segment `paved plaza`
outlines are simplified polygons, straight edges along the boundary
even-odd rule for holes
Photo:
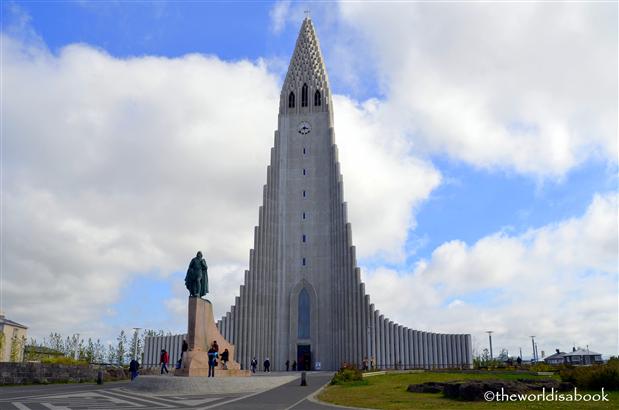
[[[320,372],[308,373],[308,386],[300,387],[300,376],[291,382],[269,390],[251,393],[171,394],[160,395],[156,393],[138,393],[129,388],[129,382],[121,382],[107,383],[103,385],[88,384],[0,387],[0,410],[68,410],[91,409],[113,410],[132,409],[219,409],[223,410],[244,409],[284,410],[335,409],[340,407],[324,405],[313,401],[310,397],[331,380],[332,373]]]

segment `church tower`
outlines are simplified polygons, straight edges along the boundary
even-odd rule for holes
[[[345,362],[360,364],[364,358],[373,358],[374,364],[384,368],[395,367],[468,366],[472,363],[470,335],[448,335],[416,331],[390,321],[376,310],[360,279],[345,202],[333,124],[333,108],[327,73],[312,20],[304,18],[280,95],[278,123],[263,192],[263,204],[259,210],[259,224],[254,230],[254,246],[249,255],[249,269],[245,271],[244,282],[232,308],[218,323],[219,331],[236,346],[236,359],[246,370],[254,356],[260,365],[267,356],[276,370],[285,369],[285,362],[298,362],[299,368],[333,370]]]

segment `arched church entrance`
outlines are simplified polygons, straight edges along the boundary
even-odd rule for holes
[[[290,304],[290,337],[291,343],[289,352],[296,362],[298,370],[314,370],[314,361],[317,354],[317,343],[318,339],[317,330],[317,295],[312,285],[303,278],[291,291]]]

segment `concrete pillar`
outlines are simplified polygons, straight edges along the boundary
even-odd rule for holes
[[[452,346],[452,335],[447,333],[446,338],[446,348],[447,364],[449,368],[453,368],[453,362],[451,346]]]
[[[413,335],[413,331],[412,329],[408,329],[407,333],[408,345],[408,360],[409,366],[410,368],[414,368],[414,346]]]
[[[461,347],[460,345],[461,343],[459,335],[454,335],[455,339],[456,352],[456,356],[457,366],[460,367],[464,365],[464,361],[461,352]]]
[[[473,365],[472,350],[471,335],[466,333],[465,338],[466,358],[465,362],[467,367],[468,368],[472,368]]]
[[[407,330],[408,330],[405,326],[401,326],[401,337],[402,343],[401,341],[402,361],[402,365],[403,369],[407,369],[409,364],[408,361],[408,345]]]
[[[423,360],[423,364],[426,369],[430,367],[430,363],[429,344],[429,333],[427,332],[422,332],[422,338]]]
[[[366,295],[366,303],[368,306],[368,313],[367,318],[368,318],[369,342],[369,347],[370,359],[369,357],[371,367],[372,363],[375,367],[376,363],[376,349],[375,338],[374,315],[374,304],[370,304],[369,295]]]
[[[415,330],[414,332],[415,344],[415,360],[416,368],[422,368],[423,366],[422,350],[421,343],[422,345],[421,337],[421,333],[423,332]]]
[[[386,337],[385,335],[386,357],[386,365],[387,369],[391,368],[393,365],[392,351],[393,351],[392,347],[392,343],[391,328],[388,318],[385,318],[385,331]]]
[[[390,343],[389,348],[391,351],[390,357],[391,359],[391,367],[394,369],[398,361],[398,354],[396,340],[396,329],[397,325],[391,320],[389,322],[389,339]]]
[[[399,369],[399,365],[401,361],[400,342],[400,340],[398,332],[399,325],[398,324],[394,322],[393,326],[394,340],[394,366]]]
[[[447,355],[447,351],[449,347],[448,344],[448,340],[447,335],[443,334],[442,336],[441,334],[441,345],[443,349],[443,368],[448,368],[449,366],[449,360]]]
[[[384,315],[380,314],[378,318],[378,327],[379,331],[378,348],[379,359],[380,368],[383,369],[385,365],[385,342],[384,319]]]
[[[438,346],[437,335],[436,333],[432,333],[432,346],[433,344],[431,351],[432,351],[432,355],[433,367],[436,368],[438,363]]]
[[[404,345],[403,354],[404,358],[403,362],[405,370],[410,368],[409,351],[409,341],[408,334],[409,330],[407,327],[403,327],[402,331],[403,341],[404,339],[403,347]]]

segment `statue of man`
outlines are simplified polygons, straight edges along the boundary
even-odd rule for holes
[[[203,289],[208,290],[208,283],[206,282],[206,287],[203,288],[202,282],[207,281],[206,272],[206,263],[202,256],[202,252],[198,251],[196,256],[190,262],[185,279],[185,283],[191,297],[199,297],[204,295],[206,293],[202,293]]]
[[[200,289],[200,297],[204,296],[209,292],[208,285],[208,274],[207,272],[208,268],[206,262],[204,258],[201,258],[200,263],[201,274]]]

